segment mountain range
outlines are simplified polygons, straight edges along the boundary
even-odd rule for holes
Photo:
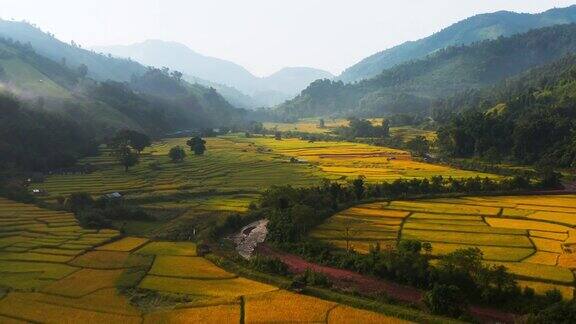
[[[420,59],[441,49],[451,46],[468,45],[478,41],[491,40],[516,34],[526,32],[531,29],[535,29],[559,24],[576,23],[576,5],[564,8],[556,8],[537,14],[518,13],[505,11],[476,15],[454,24],[428,37],[415,41],[410,41],[372,55],[345,70],[337,79],[347,82],[352,82],[375,77],[384,70],[409,61]]]
[[[236,98],[230,97],[232,102],[236,101],[242,106],[252,105],[261,106],[273,106],[293,97],[314,80],[334,77],[329,72],[317,69],[305,67],[287,67],[266,77],[257,77],[241,66],[232,62],[200,54],[180,43],[157,40],[147,40],[143,42],[130,45],[122,45],[98,47],[93,47],[96,51],[113,55],[117,57],[130,58],[146,65],[161,67],[165,66],[184,73],[186,79],[192,81],[222,89],[226,87],[233,88],[250,97],[250,99],[243,97],[244,102],[239,102],[239,93]],[[227,89],[221,92],[225,95],[234,89]]]
[[[279,106],[274,112],[284,118],[300,118],[304,117],[341,114],[363,116],[379,116],[396,113],[411,113],[428,114],[433,101],[471,89],[478,89],[489,86],[538,66],[560,59],[564,56],[576,52],[576,24],[566,24],[532,30],[522,34],[474,43],[468,46],[454,46],[439,50],[423,59],[407,62],[385,70],[373,78],[350,84],[341,81],[321,80],[315,81],[297,97]]]
[[[144,132],[154,136],[161,136],[174,130],[229,125],[241,119],[245,112],[232,106],[215,90],[201,85],[188,83],[167,71],[146,67],[134,61],[106,56],[84,49],[77,45],[65,43],[29,24],[22,22],[0,21],[0,84],[2,92],[16,96],[23,108],[47,111],[78,123],[92,135],[98,138],[107,137],[117,129],[128,128]]]

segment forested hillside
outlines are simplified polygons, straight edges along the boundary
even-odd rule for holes
[[[507,81],[499,86],[482,91],[464,102],[459,97],[444,101],[437,109],[436,117],[443,125],[438,132],[438,142],[443,154],[454,157],[479,157],[495,163],[505,160],[511,160],[515,162],[547,166],[576,167],[576,55],[571,55],[548,65],[534,69],[516,78]],[[468,107],[458,114],[450,114],[457,107]]]
[[[0,156],[0,165],[36,170],[43,170],[70,165],[77,158],[93,150],[95,143],[111,136],[120,129],[132,129],[156,138],[178,130],[200,129],[227,126],[242,122],[246,112],[233,107],[213,89],[187,83],[181,79],[181,74],[174,71],[146,68],[141,75],[132,75],[130,82],[98,81],[89,78],[85,64],[73,69],[67,65],[49,59],[38,54],[31,45],[0,38],[0,78],[2,90],[0,110]]]
[[[510,36],[514,34],[526,32],[531,29],[541,28],[559,24],[576,23],[576,5],[566,8],[552,9],[539,14],[527,14],[503,11],[473,16],[450,26],[428,37],[415,41],[410,41],[375,54],[364,59],[346,70],[340,75],[339,79],[348,82],[371,78],[385,70],[408,61],[422,58],[439,50],[451,46],[467,45],[479,41],[493,39],[503,36]]]
[[[310,116],[349,114],[360,116],[381,116],[386,114],[402,112],[407,113],[427,113],[431,103],[436,100],[469,89],[478,89],[488,86],[542,64],[546,64],[576,51],[576,25],[571,24],[544,28],[506,38],[476,43],[469,46],[460,46],[444,49],[424,59],[403,64],[383,72],[374,78],[353,84],[345,84],[340,81],[319,80],[313,83],[296,98],[278,107],[275,113],[279,118],[298,118]]]

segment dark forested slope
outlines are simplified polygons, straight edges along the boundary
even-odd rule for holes
[[[442,153],[452,157],[479,157],[495,163],[505,160],[510,160],[515,162],[547,166],[576,167],[576,55],[570,55],[550,64],[528,71],[522,75],[477,93],[473,100],[465,101],[466,109],[456,114],[453,113],[455,107],[462,106],[459,99],[444,100],[440,106],[437,120],[443,124],[438,131],[438,143]]]
[[[432,101],[469,89],[477,89],[494,84],[504,79],[515,75],[534,67],[551,62],[576,51],[576,24],[570,24],[539,29],[506,38],[502,37],[495,40],[484,41],[467,46],[452,47],[438,51],[424,59],[403,64],[391,69],[384,71],[374,78],[353,84],[345,84],[340,81],[323,80],[314,82],[297,97],[279,106],[275,113],[279,116],[296,118],[312,116],[343,114],[352,114],[362,116],[379,116],[391,113],[405,112],[426,113]]]
[[[465,45],[484,40],[496,39],[502,36],[510,36],[514,34],[527,32],[531,29],[536,29],[561,24],[576,23],[576,5],[565,8],[555,8],[542,13],[536,14],[517,13],[504,11],[473,16],[452,25],[430,36],[420,40],[407,42],[368,57],[344,71],[339,78],[345,82],[356,81],[373,77],[385,70],[408,61],[422,58],[439,50],[447,47]]]

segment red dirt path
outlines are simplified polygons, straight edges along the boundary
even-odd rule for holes
[[[298,256],[283,252],[277,251],[265,244],[260,244],[255,251],[260,254],[277,258],[287,265],[291,273],[298,274],[310,269],[316,272],[324,274],[332,280],[337,288],[348,291],[353,290],[366,295],[383,292],[388,296],[396,300],[406,303],[410,303],[418,306],[424,308],[422,301],[423,292],[415,288],[397,284],[347,270],[324,266],[309,262]],[[470,314],[483,323],[515,323],[515,315],[510,313],[503,312],[495,309],[472,305],[469,308]]]

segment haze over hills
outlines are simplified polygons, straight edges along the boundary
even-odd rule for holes
[[[182,72],[190,78],[200,78],[195,80],[201,82],[210,82],[232,87],[253,98],[255,104],[269,106],[277,104],[294,96],[314,80],[334,77],[329,72],[317,69],[305,67],[297,67],[285,68],[269,76],[260,78],[252,74],[241,66],[232,62],[200,54],[180,43],[157,40],[147,40],[143,42],[130,45],[122,45],[99,47],[93,48],[99,52],[108,53],[120,57],[131,58],[143,64],[161,67],[165,66]]]
[[[554,61],[568,54],[576,52],[576,23],[538,29],[509,37],[483,41],[469,46],[452,47],[438,51],[424,59],[405,63],[384,71],[374,78],[353,84],[345,84],[341,81],[320,80],[313,83],[296,98],[279,106],[276,112],[285,118],[297,118],[315,116],[343,114],[351,114],[361,116],[380,116],[393,113],[420,113],[427,114],[433,101],[469,89],[477,89],[494,84],[508,77],[516,75],[536,66]]]
[[[549,26],[576,22],[576,5],[565,8],[553,9],[537,14],[531,14],[503,11],[473,16],[450,26],[428,37],[415,41],[410,41],[370,56],[345,70],[338,78],[346,83],[374,77],[384,70],[414,59],[420,59],[440,49],[455,45],[470,44],[474,42],[522,33],[532,29],[540,28]]]

